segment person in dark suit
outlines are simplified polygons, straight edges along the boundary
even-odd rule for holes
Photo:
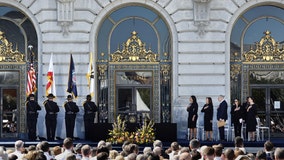
[[[42,109],[41,108],[40,106],[35,100],[35,96],[34,94],[30,94],[26,102],[26,107],[27,119],[28,135],[29,140],[36,140],[37,136],[36,135],[36,127],[37,123],[38,113],[37,111]]]
[[[234,129],[235,137],[241,137],[241,133],[242,123],[244,120],[245,119],[244,114],[244,109],[239,100],[237,98],[233,100],[235,101],[234,102],[232,106],[231,111],[232,122],[234,125]]]
[[[91,130],[93,123],[94,125],[94,121],[96,113],[98,110],[98,108],[96,104],[94,103],[96,102],[91,101],[91,95],[87,95],[86,97],[86,101],[83,103],[84,111],[84,118],[85,134],[85,139],[89,139],[90,137],[90,128]]]
[[[47,140],[51,141],[55,140],[55,134],[57,122],[57,113],[59,112],[59,108],[56,102],[55,102],[52,100],[56,97],[51,93],[47,96],[48,99],[43,103],[46,111],[45,121],[46,127],[47,136]]]
[[[213,135],[212,129],[213,115],[213,106],[212,99],[211,97],[207,97],[206,99],[206,103],[203,107],[201,111],[202,112],[204,112],[204,124],[205,138],[208,142],[208,140],[211,141],[212,141]]]
[[[70,95],[67,96],[67,100],[64,104],[65,112],[65,120],[66,132],[66,136],[72,139],[74,138],[74,131],[76,116],[77,112],[79,112],[79,108],[75,102],[73,102],[73,97]]]
[[[227,112],[228,105],[226,101],[225,100],[223,95],[219,95],[218,98],[218,100],[220,103],[217,109],[217,120],[220,121],[226,121],[228,117]],[[222,127],[219,127],[219,133],[220,141],[226,141],[225,138],[224,130],[224,126],[220,126]]]
[[[196,139],[197,134],[196,121],[197,123],[198,113],[198,106],[196,98],[193,94],[189,99],[190,103],[187,108],[188,116],[188,127],[190,130],[190,139],[196,138],[194,139]]]

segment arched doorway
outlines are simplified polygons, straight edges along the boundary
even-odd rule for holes
[[[144,112],[140,114],[142,118],[148,111],[150,118],[159,123],[171,123],[171,56],[172,52],[171,41],[171,36],[167,25],[164,20],[159,14],[148,8],[137,5],[133,6],[126,6],[114,11],[103,21],[98,34],[97,43],[98,48],[97,53],[98,85],[98,102],[100,110],[100,122],[113,122],[118,114],[137,115],[141,107]],[[145,79],[152,80],[146,83],[136,81],[142,77]],[[118,79],[127,78],[126,82]],[[137,116],[135,121],[136,123],[140,116]],[[133,82],[131,78],[135,79]]]
[[[24,137],[26,132],[26,114],[25,110],[26,90],[26,75],[28,70],[31,63],[33,63],[34,68],[37,69],[37,55],[33,52],[37,50],[37,36],[33,25],[28,17],[23,13],[19,10],[15,8],[6,6],[0,6],[1,13],[0,18],[0,111],[1,115],[0,122],[1,129],[0,130],[0,137],[11,138]]]
[[[260,120],[259,126],[267,127],[271,134],[271,136],[283,137],[284,136],[282,127],[284,129],[283,120],[283,106],[282,108],[283,100],[283,81],[281,77],[284,65],[282,57],[283,52],[283,39],[280,35],[284,30],[284,20],[279,13],[284,13],[284,9],[276,6],[268,5],[266,6],[261,6],[255,7],[247,11],[243,14],[240,17],[236,22],[231,35],[231,56],[230,54],[231,95],[232,100],[237,98],[244,102],[247,96],[253,96],[258,107],[258,116]],[[262,14],[265,9],[266,14]],[[265,136],[270,135],[265,133]]]

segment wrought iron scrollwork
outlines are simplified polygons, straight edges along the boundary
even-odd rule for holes
[[[25,56],[24,54],[19,52],[17,47],[15,48],[17,49],[13,50],[13,44],[7,40],[4,34],[4,32],[0,31],[0,62],[24,62],[25,58]]]
[[[119,46],[118,49],[112,54],[111,55],[111,62],[157,62],[158,60],[158,56],[157,54],[152,52],[150,47],[147,51],[146,46],[146,44],[142,42],[138,36],[137,35],[138,33],[134,31],[131,33],[131,37],[124,43],[123,44],[123,48],[120,52]]]
[[[281,47],[279,47],[279,42],[276,42],[274,38],[270,35],[272,33],[269,31],[265,31],[264,34],[265,34],[258,43],[257,41],[254,48],[251,46],[249,51],[244,53],[243,55],[245,59],[246,62],[270,62],[283,61],[284,59],[284,48],[283,44],[281,49]]]

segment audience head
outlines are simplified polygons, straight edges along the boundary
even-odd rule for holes
[[[203,158],[204,156],[204,151],[207,147],[208,146],[204,145],[200,147],[200,153]]]
[[[156,140],[153,142],[153,146],[154,148],[158,146],[159,147],[163,148],[163,145],[161,140]]]
[[[102,145],[103,146],[98,147],[97,150],[97,154],[102,153],[100,152],[104,152],[108,154],[109,156],[109,151],[107,147]]]
[[[58,155],[62,153],[61,147],[59,146],[54,146],[52,149],[54,156]]]
[[[171,146],[172,151],[178,151],[179,150],[179,146],[178,142],[173,142],[172,141]]]
[[[180,150],[180,154],[186,152],[190,153],[190,151],[189,147],[182,147]]]
[[[238,148],[237,147],[234,151],[235,157],[236,157],[240,155],[245,155],[245,153],[243,152],[244,151]]]
[[[151,152],[152,152],[152,151],[151,147],[144,147],[143,152],[144,155],[146,155]]]
[[[242,138],[239,136],[237,136],[234,141],[235,148],[236,147],[244,147],[243,138]]]
[[[200,143],[198,139],[192,139],[191,141],[190,139],[189,147],[191,151],[196,150],[200,148]]]
[[[115,159],[116,160],[124,160],[124,157],[122,155],[118,155]],[[143,158],[143,160],[144,160],[144,159]]]
[[[45,156],[43,151],[36,151],[34,152],[35,156],[35,159],[38,160],[47,160],[47,157]]]
[[[191,160],[197,160],[201,159],[201,155],[200,152],[196,151],[192,152],[191,153]]]
[[[44,152],[48,152],[49,150],[49,143],[46,141],[42,141],[40,145],[39,144],[39,149],[43,151]]]
[[[76,144],[76,146],[74,148],[75,153],[81,154],[81,150],[83,145],[80,143]]]
[[[255,155],[251,153],[248,153],[247,156],[248,157],[252,160],[256,159],[255,158]]]
[[[265,151],[267,151],[268,152],[273,150],[274,146],[272,142],[271,141],[267,141],[264,143],[264,147]]]
[[[8,160],[17,160],[19,158],[14,154],[9,154],[8,156]]]
[[[28,152],[35,151],[36,150],[36,146],[34,145],[30,145],[28,148]]]
[[[84,145],[83,147],[82,145],[81,152],[82,156],[85,157],[89,157],[91,153],[91,147],[88,145]]]
[[[102,146],[106,146],[106,142],[104,140],[100,140],[97,145],[98,149],[99,148]]]
[[[235,150],[229,148],[224,151],[224,156],[226,160],[233,160],[235,158],[234,151]]]
[[[66,156],[65,160],[76,160],[76,155],[73,153],[68,153]]]
[[[109,158],[111,159],[115,159],[119,154],[117,150],[110,150],[109,153]]]
[[[15,143],[15,150],[22,151],[24,148],[24,142],[21,140],[17,140]]]
[[[137,154],[135,153],[131,153],[127,156],[127,160],[136,160]]]
[[[240,155],[238,156],[237,156],[235,160],[252,160],[246,155]]]
[[[179,155],[179,160],[191,160],[191,156],[190,153],[186,152],[184,152]]]
[[[204,158],[204,159],[209,160],[213,160],[215,156],[215,151],[213,147],[206,146],[208,147],[204,148],[203,152]]]
[[[95,157],[97,154],[97,149],[98,151],[97,147],[93,147],[91,150],[91,157]]]
[[[138,154],[136,158],[136,160],[147,160],[148,156],[143,154]]]
[[[97,160],[108,160],[108,155],[109,157],[108,153],[104,152],[101,152],[97,154]]]
[[[275,160],[283,160],[284,158],[284,148],[279,148],[279,147],[275,149],[274,156]]]
[[[256,155],[256,160],[266,160],[266,155],[265,151],[261,150],[257,152]]]
[[[214,149],[216,158],[217,157],[221,157],[223,152],[223,145],[221,144],[217,144],[219,145],[214,145],[212,146]]]
[[[160,157],[157,155],[153,153],[149,153],[148,156],[147,160],[160,160]]]
[[[162,152],[162,151],[161,147],[156,147],[153,149],[153,153],[158,155],[161,156]]]
[[[63,146],[64,148],[69,150],[73,148],[73,140],[72,139],[68,137],[69,138],[65,138],[63,142]]]

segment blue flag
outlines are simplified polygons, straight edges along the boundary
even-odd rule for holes
[[[72,53],[70,56],[70,61],[69,74],[68,83],[68,87],[67,91],[68,93],[72,93],[72,94],[76,99],[77,95],[77,91],[76,82],[75,70],[75,66],[73,60]]]

